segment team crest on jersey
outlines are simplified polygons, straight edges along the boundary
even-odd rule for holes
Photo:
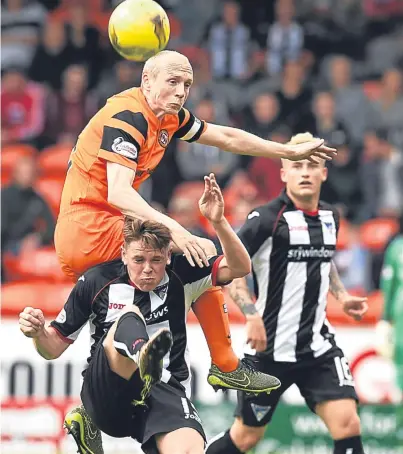
[[[155,288],[153,291],[161,300],[164,300],[165,297],[168,289],[168,283],[167,283]]]
[[[158,139],[160,145],[165,148],[168,145],[169,141],[169,135],[167,130],[163,129],[164,130],[161,130],[159,134]]]
[[[328,230],[331,234],[334,233],[334,224],[331,222],[324,222],[324,223]]]
[[[127,141],[122,137],[117,137],[119,138],[114,139],[113,143],[111,147],[114,152],[121,155],[133,160],[137,159],[138,153],[138,151],[135,145]]]

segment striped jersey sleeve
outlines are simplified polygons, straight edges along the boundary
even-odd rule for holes
[[[179,126],[178,130],[174,133],[174,137],[188,142],[193,142],[198,140],[206,128],[206,122],[199,119],[186,109],[182,108],[178,114],[179,122]]]
[[[99,151],[98,156],[103,159],[110,162],[114,162],[130,168],[136,170],[140,153],[142,148],[145,143],[148,131],[148,124],[146,119],[142,112],[133,112],[126,109],[115,114],[104,122],[102,129],[102,139]]]
[[[79,334],[88,321],[91,314],[91,307],[92,301],[95,295],[93,282],[83,275],[78,280],[70,294],[67,301],[55,320],[50,323],[50,326],[54,328],[59,336],[67,343],[73,343],[77,338]]]

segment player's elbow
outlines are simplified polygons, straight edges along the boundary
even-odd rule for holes
[[[242,278],[246,276],[251,273],[252,268],[251,264],[251,260],[248,258],[246,258],[240,262],[237,266],[231,267],[231,271],[232,279]]]

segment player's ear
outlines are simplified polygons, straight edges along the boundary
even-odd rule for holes
[[[124,264],[125,265],[127,265],[126,252],[123,244],[121,247],[121,257]]]
[[[141,86],[144,87],[145,90],[148,91],[150,90],[150,78],[148,73],[143,71],[142,78]]]
[[[283,183],[287,183],[287,176],[286,169],[284,167],[284,163],[282,168],[281,166],[280,172],[281,180]]]
[[[172,250],[172,246],[170,246],[167,252],[167,264],[169,265],[171,262]]]
[[[328,168],[325,166],[323,169],[322,178],[322,182],[326,181],[328,177]]]

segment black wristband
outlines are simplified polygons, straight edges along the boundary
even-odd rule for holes
[[[250,304],[245,305],[241,307],[241,310],[244,315],[253,315],[258,313],[258,312],[254,304],[250,303]]]

